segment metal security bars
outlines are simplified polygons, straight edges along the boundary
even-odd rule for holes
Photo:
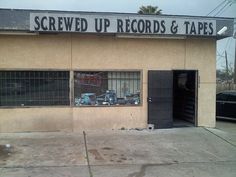
[[[0,106],[49,106],[68,105],[70,104],[69,95],[70,91],[69,86],[69,71],[0,71]]]
[[[74,104],[77,106],[86,106],[90,105],[94,106],[105,105],[140,105],[140,72],[126,71],[92,71],[94,72],[88,71],[78,71],[74,73]]]
[[[103,105],[140,105],[140,71],[95,71],[91,72],[81,71],[73,71],[75,77],[71,78],[70,77],[70,71],[0,71],[0,107],[48,106],[70,106],[70,94],[74,93],[72,96],[74,103],[71,104],[77,106],[92,105],[96,106]],[[70,78],[74,83],[73,84],[75,86],[70,88]]]

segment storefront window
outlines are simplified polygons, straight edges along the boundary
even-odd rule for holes
[[[101,71],[88,72],[82,71],[84,72],[78,71],[80,72],[74,72],[74,102],[75,106],[100,106],[123,105],[139,105],[141,101],[140,100],[140,72],[131,72]]]
[[[70,101],[69,100],[69,72],[65,71],[0,71],[0,106],[38,106],[69,105]]]

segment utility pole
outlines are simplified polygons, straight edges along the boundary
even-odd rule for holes
[[[235,41],[235,54],[234,67],[234,84],[236,84],[236,18],[234,18],[234,32],[233,37]],[[235,0],[235,1],[236,1],[236,0]]]
[[[235,41],[235,55],[234,58],[235,56],[234,65],[234,84],[236,84],[236,18],[234,18],[234,32],[233,37]]]
[[[235,29],[234,35],[235,43],[235,54],[234,67],[234,84],[236,84],[236,27]],[[236,21],[234,24],[236,25]]]
[[[225,49],[225,53],[226,67],[226,75],[227,83],[229,78],[229,73],[228,62],[227,55],[227,51]]]
[[[229,75],[229,70],[228,63],[227,52],[225,49],[225,54],[226,68],[226,83],[228,87],[229,90],[230,88]]]

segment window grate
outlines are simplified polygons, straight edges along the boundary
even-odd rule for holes
[[[69,105],[70,101],[69,100],[69,71],[0,71],[0,106],[42,106],[65,105]]]
[[[125,72],[121,71],[120,72],[114,71],[97,71],[89,72],[83,71],[74,72],[74,87],[75,105],[79,106],[88,105],[127,105],[133,104],[137,105],[140,104],[140,72],[126,71]]]

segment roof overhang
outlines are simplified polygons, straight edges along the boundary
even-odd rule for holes
[[[228,18],[192,16],[156,15],[143,15],[128,13],[114,13],[92,12],[57,11],[33,10],[7,9],[0,9],[0,34],[12,34],[16,35],[25,34],[58,33],[85,33],[105,35],[110,34],[118,36],[130,36],[134,38],[137,37],[160,38],[164,37],[169,38],[182,38],[191,37],[220,39],[233,36],[234,30],[233,23],[234,25],[234,18]]]

